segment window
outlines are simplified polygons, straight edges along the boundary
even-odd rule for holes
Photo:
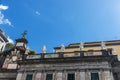
[[[68,73],[67,78],[67,80],[75,80],[75,74],[73,73]]]
[[[99,80],[99,74],[97,73],[91,73],[91,80]]]
[[[53,75],[51,74],[47,74],[46,76],[46,80],[53,80]]]
[[[27,74],[26,80],[32,80],[33,75],[31,74]]]
[[[118,74],[117,73],[113,73],[115,80],[118,80]]]

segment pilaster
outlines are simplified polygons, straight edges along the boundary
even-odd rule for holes
[[[90,80],[90,72],[87,70],[86,69],[85,76],[85,80]]]
[[[16,80],[22,80],[22,73],[18,73],[17,76]]]
[[[57,75],[57,80],[62,80],[63,74],[62,72],[58,72]]]
[[[80,80],[85,80],[85,71],[80,71]]]
[[[41,80],[45,80],[46,78],[45,73],[43,71],[41,74]]]
[[[57,73],[56,70],[53,74],[53,80],[57,80]]]
[[[65,70],[63,73],[63,80],[67,80],[67,75]]]
[[[75,74],[75,80],[80,80],[80,73],[78,69]]]

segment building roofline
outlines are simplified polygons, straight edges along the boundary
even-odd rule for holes
[[[101,41],[98,41],[94,42],[84,42],[84,47],[88,47],[101,46]],[[113,45],[120,45],[120,40],[111,40],[107,41],[102,41],[106,43],[106,46]],[[66,48],[79,48],[79,44],[81,43],[72,43],[67,46],[64,47]],[[62,47],[54,47],[54,49],[60,49]],[[116,42],[114,43],[108,43],[110,42]]]
[[[84,44],[88,44],[95,43],[100,43],[103,41],[95,41],[93,42],[84,42]],[[103,42],[115,42],[120,41],[120,40],[107,40],[109,41],[106,40],[104,41]],[[72,43],[70,44],[69,45],[77,44],[81,44],[79,43]]]

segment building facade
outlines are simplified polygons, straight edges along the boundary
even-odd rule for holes
[[[120,63],[117,55],[119,54],[119,50],[118,52],[115,46],[116,52],[113,48],[113,45],[117,46],[119,49],[118,44],[119,46],[119,40],[112,41],[96,42],[95,43],[91,42],[87,43],[83,43],[71,44],[68,46],[55,47],[55,53],[42,53],[33,55],[29,55],[29,50],[26,49],[26,44],[29,42],[23,37],[21,38],[16,40],[16,44],[15,47],[7,51],[2,52],[0,55],[0,80],[120,80],[120,71],[119,66],[120,68]],[[109,46],[112,45],[112,47],[107,48],[105,48]],[[100,47],[101,45],[101,48],[98,48],[98,46]]]
[[[0,52],[4,51],[5,45],[9,42],[7,37],[5,35],[1,29],[0,30]]]
[[[79,54],[85,54],[85,52],[82,52],[78,53],[71,57],[65,56],[65,55],[69,53],[52,54],[48,54],[34,55],[29,55],[27,56],[25,61],[18,61],[18,64],[22,66],[21,67],[18,71],[17,79],[15,80],[117,80],[115,79],[119,80],[118,77],[113,77],[117,75],[112,71],[113,67],[112,67],[114,62],[118,62],[117,57],[116,55],[107,55],[109,52],[107,51],[105,52],[102,52],[105,54],[106,53],[106,55],[103,55],[103,54],[98,56],[83,56]],[[74,53],[70,53],[68,54],[72,54]],[[102,53],[101,51],[100,52]]]
[[[70,44],[67,46],[65,46],[64,52],[74,52],[72,53],[79,51],[90,51],[91,52],[95,50],[104,50],[102,49],[107,50],[112,50],[113,52],[112,53],[116,55],[118,55],[118,59],[120,59],[120,40],[112,40],[108,41],[102,41],[92,42],[88,42],[74,43]],[[55,47],[54,50],[55,48],[55,53],[57,53],[61,52],[61,45],[60,47]]]

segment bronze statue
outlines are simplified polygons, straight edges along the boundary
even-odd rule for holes
[[[22,38],[25,38],[27,34],[27,33],[26,29],[22,34]]]

